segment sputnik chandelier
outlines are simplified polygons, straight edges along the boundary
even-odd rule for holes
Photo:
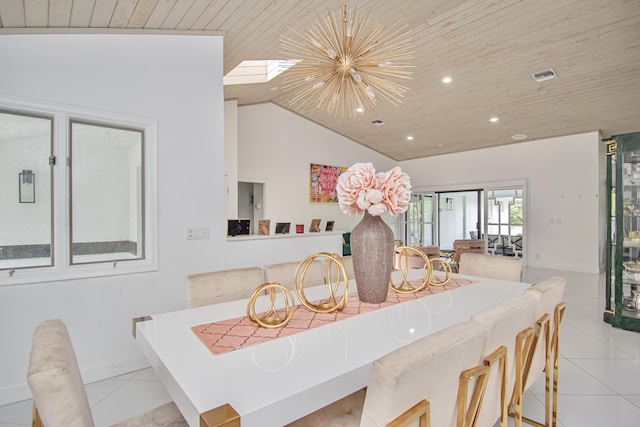
[[[296,40],[281,36],[281,55],[302,60],[283,74],[282,90],[294,93],[289,102],[293,109],[306,112],[314,107],[335,116],[351,116],[375,106],[378,99],[382,97],[398,107],[407,88],[394,80],[411,78],[410,62],[413,58],[413,47],[410,34],[406,30],[407,26],[400,26],[399,21],[387,28],[377,22],[373,23],[370,14],[363,15],[345,6],[318,20],[302,34],[292,29],[297,36]]]

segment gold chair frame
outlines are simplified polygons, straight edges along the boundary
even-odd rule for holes
[[[516,336],[515,351],[515,371],[514,388],[510,404],[513,403],[513,419],[514,417],[516,427],[521,427],[523,419],[522,414],[522,404],[523,390],[526,380],[525,376],[526,364],[528,356],[531,352],[534,334],[534,329],[530,327],[522,331]],[[506,405],[504,409],[508,409]]]
[[[484,364],[465,370],[460,374],[457,407],[457,427],[474,427],[477,422],[477,417],[483,401],[490,370],[488,365]],[[470,399],[468,399],[469,384],[475,379],[475,383]],[[467,400],[470,403],[467,405]]]
[[[544,339],[545,359],[545,418],[544,423],[539,422],[527,417],[521,416],[522,422],[538,427],[557,427],[557,409],[558,403],[557,399],[558,383],[559,353],[559,328],[566,309],[566,303],[560,303],[554,308],[553,325],[553,332],[551,329],[551,320],[549,314],[547,313],[540,317],[537,321],[531,345],[528,352],[525,365],[523,371],[522,385],[525,385],[529,375],[534,354],[537,344],[540,339]],[[518,410],[513,399],[509,406],[510,410],[509,415],[515,418],[518,414]],[[553,379],[553,393],[551,393],[551,379]],[[552,368],[552,359],[553,361],[553,371]]]
[[[344,309],[348,301],[348,286],[349,280],[341,257],[337,254],[333,254],[326,252],[321,252],[309,256],[299,263],[294,274],[294,288],[300,302],[307,308],[312,311],[319,313],[328,313]],[[319,258],[324,258],[327,260],[326,265],[327,270],[325,275],[327,284],[329,288],[329,297],[323,300],[319,304],[314,304],[307,299],[304,290],[304,278],[307,271],[314,261]],[[338,290],[341,282],[344,282],[344,291],[340,301],[336,300],[336,293]],[[334,267],[337,274],[334,282],[332,282],[334,274]]]
[[[406,427],[418,419],[419,427],[430,427],[430,403],[426,400],[423,399],[411,408],[401,414],[393,420],[385,425],[385,427]]]

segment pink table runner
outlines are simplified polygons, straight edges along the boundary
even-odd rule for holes
[[[222,354],[242,347],[246,347],[265,342],[277,338],[288,336],[305,330],[328,324],[332,322],[393,305],[468,285],[476,282],[461,278],[452,277],[446,285],[429,287],[419,292],[408,294],[403,294],[390,290],[386,302],[378,304],[362,303],[355,292],[350,292],[347,305],[344,310],[325,314],[312,312],[301,304],[296,306],[291,319],[287,324],[279,328],[269,329],[260,327],[245,316],[232,319],[199,325],[191,328],[196,335],[213,354]]]

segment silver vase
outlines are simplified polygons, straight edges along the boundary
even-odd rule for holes
[[[393,264],[394,235],[392,229],[384,222],[380,216],[372,216],[366,210],[363,219],[353,228],[350,239],[354,272],[359,300],[368,303],[381,303],[386,301],[389,287],[389,282]]]

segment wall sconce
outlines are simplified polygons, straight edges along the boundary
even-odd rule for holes
[[[454,199],[452,198],[445,198],[446,207],[445,210],[450,211],[454,210]]]
[[[35,203],[35,174],[30,170],[24,170],[19,174],[19,203]]]

